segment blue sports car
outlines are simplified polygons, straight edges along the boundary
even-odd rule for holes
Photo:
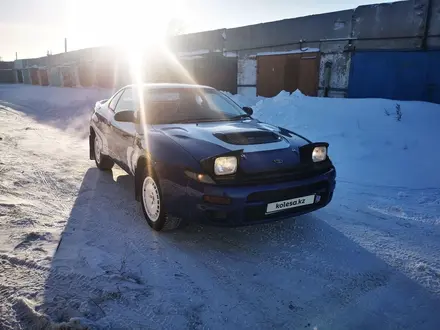
[[[197,221],[225,226],[233,226],[263,223],[310,212],[323,207],[331,201],[335,185],[336,171],[327,154],[328,144],[324,142],[313,143],[304,137],[289,130],[264,123],[252,117],[253,108],[241,107],[223,93],[207,86],[176,84],[147,84],[139,86],[131,84],[119,90],[109,99],[96,102],[90,123],[90,159],[94,159],[98,168],[102,170],[109,170],[116,164],[133,176],[135,181],[134,196],[141,204],[147,222],[155,230],[175,228],[189,221]]]

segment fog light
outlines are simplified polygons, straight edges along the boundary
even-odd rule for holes
[[[231,203],[231,201],[229,197],[218,196],[214,196],[204,195],[203,198],[204,201],[212,204],[227,205]]]

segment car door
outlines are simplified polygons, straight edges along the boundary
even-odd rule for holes
[[[123,92],[123,90],[121,90],[116,93],[111,99],[106,108],[102,108],[101,110],[103,115],[103,118],[101,122],[101,130],[105,137],[106,141],[110,142],[111,140],[111,132],[112,134],[111,125],[111,121],[114,115],[114,112],[117,104]],[[112,156],[110,150],[109,151],[109,156],[113,157]],[[110,145],[110,143],[107,144]]]
[[[110,125],[111,130],[110,147],[111,156],[119,166],[128,172],[130,172],[130,165],[136,133],[136,127],[134,123],[126,122],[119,122],[115,120],[113,115]],[[121,111],[136,111],[137,109],[136,104],[138,103],[133,96],[133,90],[131,87],[127,87],[123,92],[116,105],[114,111],[114,115]]]
[[[111,98],[107,105],[95,106],[95,111],[92,116],[91,125],[94,129],[95,133],[101,141],[102,145],[102,152],[106,155],[111,156],[111,153],[109,151],[109,136],[111,132],[110,127],[111,120],[114,115],[114,108],[117,102],[122,94],[122,91],[119,91],[111,97]]]

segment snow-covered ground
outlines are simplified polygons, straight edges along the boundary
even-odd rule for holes
[[[437,329],[440,323],[440,173],[437,169],[440,157],[436,143],[440,140],[440,106],[421,102],[401,102],[382,100],[325,99],[283,94],[271,99],[255,100],[234,96],[238,101],[254,107],[255,116],[270,123],[284,126],[317,141],[330,142],[330,154],[338,169],[338,183],[334,199],[328,207],[309,215],[265,225],[231,229],[192,225],[182,230],[164,233],[153,233],[145,222],[139,205],[133,200],[133,181],[124,171],[115,168],[111,173],[101,173],[88,158],[86,135],[88,114],[95,101],[108,97],[112,91],[104,90],[8,85],[0,86],[0,329],[59,328],[63,322],[92,328],[163,329],[314,329]],[[402,114],[399,122],[396,111],[399,107]]]

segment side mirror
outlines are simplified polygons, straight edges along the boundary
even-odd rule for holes
[[[102,106],[104,103],[108,101],[108,99],[102,99],[104,100],[100,100],[95,103],[95,107],[94,110],[99,110]]]
[[[115,114],[114,119],[119,122],[125,122],[138,123],[138,119],[135,111],[132,111],[124,110]]]
[[[248,115],[252,115],[253,113],[253,109],[250,107],[244,106],[243,109]]]

